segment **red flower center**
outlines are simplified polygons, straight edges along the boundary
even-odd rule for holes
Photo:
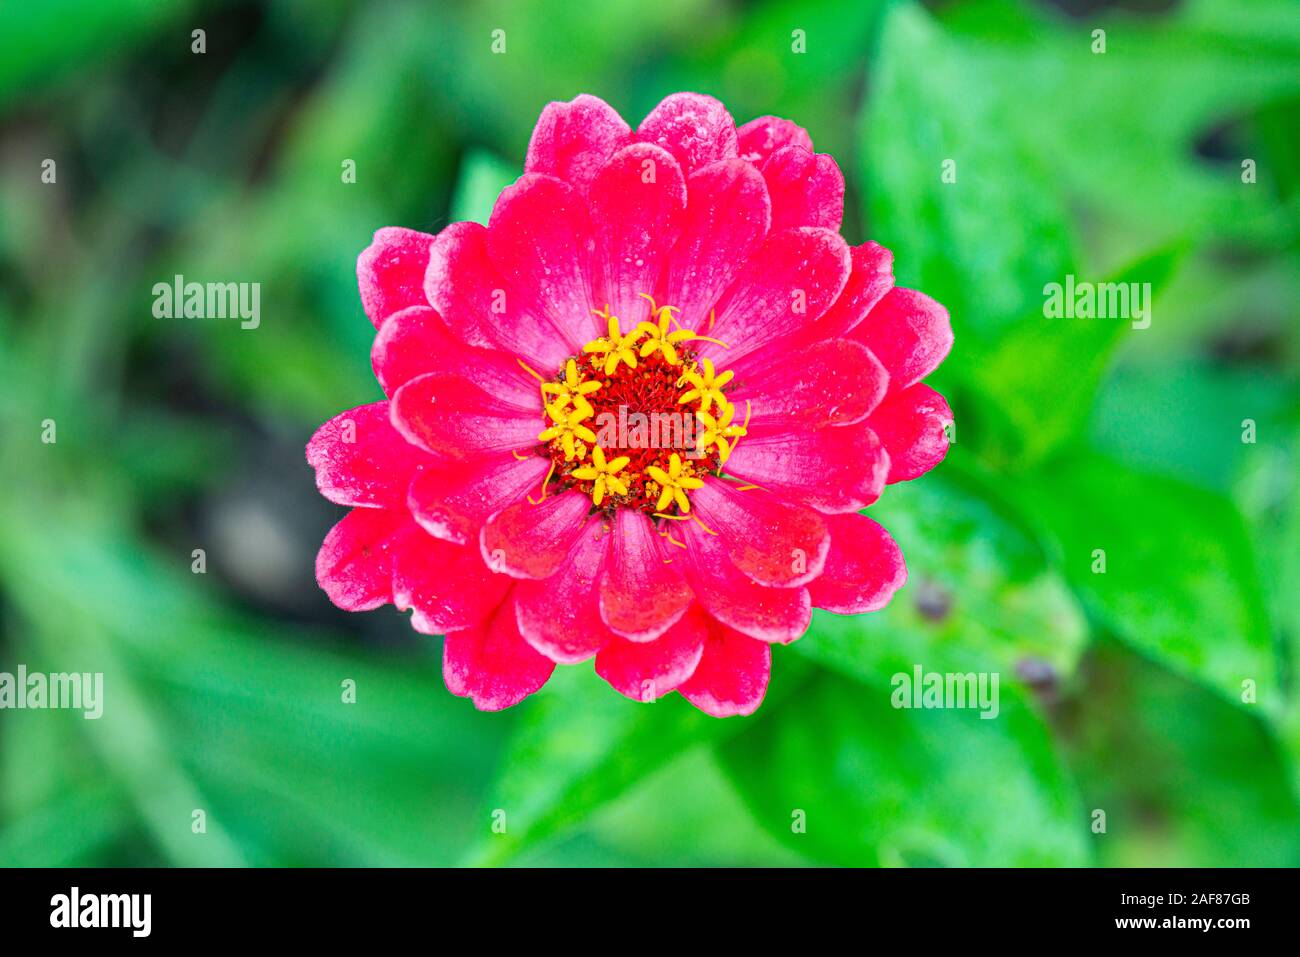
[[[554,380],[542,383],[546,426],[538,438],[552,463],[543,490],[577,488],[591,498],[595,508],[610,510],[621,506],[672,517],[690,513],[689,492],[702,486],[705,474],[718,473],[737,440],[745,434],[745,426],[733,423],[735,411],[724,390],[733,378],[731,372],[716,373],[711,362],[681,345],[694,340],[715,341],[686,329],[671,330],[673,307],[653,307],[658,323],[644,322],[628,333],[621,332],[617,318],[605,310],[599,314],[608,321],[608,334],[584,345],[583,355],[570,358]]]

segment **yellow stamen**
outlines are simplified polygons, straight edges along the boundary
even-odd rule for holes
[[[677,344],[695,339],[695,334],[689,330],[669,331],[669,323],[671,319],[670,307],[666,306],[660,310],[658,325],[648,322],[639,323],[635,332],[638,337],[642,335],[647,337],[640,347],[640,357],[645,359],[657,351],[661,352],[668,365],[676,365],[680,361],[676,348]]]
[[[712,359],[700,359],[693,350],[695,342],[706,342],[726,348],[727,343],[683,326],[675,306],[658,304],[650,293],[640,293],[649,305],[649,317],[625,333],[609,303],[591,312],[602,320],[605,333],[584,344],[579,355],[566,360],[558,375],[546,381],[521,361],[521,366],[540,381],[545,427],[537,439],[546,444],[553,466],[541,488],[544,500],[552,478],[564,489],[578,485],[608,517],[613,506],[635,508],[663,519],[692,520],[689,493],[699,489],[710,474],[719,474],[747,427],[734,424],[736,409],[726,396],[735,374],[715,369]],[[610,408],[626,401],[666,408],[634,410],[642,414],[669,413],[674,407],[698,415],[703,434],[690,452],[645,455],[636,441],[619,438],[609,452],[598,444],[595,422],[601,422],[601,439]],[[630,455],[616,455],[627,441]],[[716,312],[710,312],[709,327],[716,323]],[[644,374],[648,391],[642,391],[640,379]],[[630,470],[633,457],[639,464]]]
[[[596,339],[584,345],[583,352],[589,354],[593,353],[605,355],[603,370],[605,375],[612,375],[622,361],[630,368],[635,370],[637,363],[636,341],[639,335],[635,332],[626,336],[620,333],[618,318],[610,313],[608,303],[603,310],[592,310],[594,314],[607,320],[608,333],[606,337]]]
[[[724,400],[716,418],[705,410],[696,413],[697,418],[705,427],[697,442],[697,449],[702,452],[712,446],[717,448],[719,452],[720,464],[726,462],[738,443],[739,439],[747,434],[746,426],[732,424],[735,407]],[[746,425],[749,421],[747,412]]]
[[[656,512],[663,512],[670,503],[675,503],[682,514],[690,513],[690,502],[685,492],[703,487],[703,481],[684,471],[682,459],[679,454],[673,453],[670,460],[669,470],[667,472],[653,465],[647,467],[647,474],[661,486],[662,490],[656,504]]]
[[[564,376],[560,382],[543,382],[541,389],[545,403],[547,394],[555,394],[558,407],[563,407],[571,401],[576,405],[580,402],[586,403],[585,397],[601,389],[601,383],[597,381],[584,381],[579,378],[576,360],[570,358],[566,364]]]
[[[540,382],[545,382],[544,378],[520,359],[517,359],[518,364],[527,372]]]
[[[604,451],[600,446],[595,446],[593,452],[591,464],[573,470],[570,474],[576,479],[593,482],[593,505],[600,506],[607,490],[614,494],[626,496],[629,490],[625,480],[618,477],[618,473],[624,469],[630,461],[630,456],[621,456],[607,461]]]
[[[567,461],[571,461],[576,455],[575,438],[592,443],[596,441],[595,433],[582,422],[594,412],[589,403],[580,396],[575,396],[575,409],[567,411],[562,401],[545,407],[545,411],[554,424],[539,434],[538,441],[549,442],[559,439]]]
[[[537,505],[544,501],[546,497],[547,487],[556,467],[556,463],[552,460],[550,467],[542,483],[539,497],[535,502],[530,495],[528,498],[529,504]]]
[[[694,387],[678,398],[679,405],[694,401],[699,401],[701,411],[707,412],[715,400],[721,406],[727,402],[722,389],[735,375],[729,370],[717,375],[711,359],[705,358],[702,363],[703,371],[695,370],[685,372],[682,378]]]
[[[691,516],[700,527],[708,534],[712,536],[716,536],[719,534],[704,524],[697,514]]]
[[[729,348],[729,345],[721,340],[705,336],[697,335],[693,335],[693,341],[704,341],[719,345],[723,348]]]

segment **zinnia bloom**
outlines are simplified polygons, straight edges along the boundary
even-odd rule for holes
[[[880,609],[906,579],[903,555],[884,528],[861,513],[889,483],[916,478],[947,453],[948,404],[922,381],[944,358],[953,340],[946,311],[926,295],[893,286],[891,252],[872,242],[851,248],[839,234],[845,181],[831,156],[815,153],[808,133],[790,121],[765,116],[739,127],[715,98],[683,92],[664,99],[634,131],[602,100],[586,95],[546,106],[532,134],[523,176],[500,194],[487,226],[460,221],[432,235],[401,228],[381,228],[357,262],[361,301],[376,328],[372,364],[387,399],[344,412],[319,428],[306,449],[323,496],[352,509],[326,536],[315,567],[319,583],[338,607],[359,612],[393,602],[422,633],[445,635],[443,672],[448,689],[486,711],[510,707],[543,686],[557,666],[595,658],[595,671],[615,689],[635,701],[651,700],[675,690],[712,716],[750,714],[761,702],[769,680],[772,643],[792,643],[808,629],[813,606],[846,615]]]

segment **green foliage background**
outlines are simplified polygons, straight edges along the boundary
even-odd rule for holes
[[[1134,3],[614,0],[496,3],[51,1],[0,4],[0,669],[105,671],[108,708],[99,722],[64,712],[0,712],[0,864],[814,864],[1294,865],[1300,862],[1300,481],[1300,267],[1300,21],[1290,0]],[[959,440],[943,467],[920,481],[892,487],[871,511],[903,544],[912,578],[887,611],[859,619],[820,617],[802,642],[777,650],[770,696],[755,718],[713,721],[674,698],[643,706],[619,698],[585,666],[561,669],[545,691],[504,715],[481,715],[441,686],[439,641],[416,636],[394,610],[352,617],[334,611],[312,581],[313,551],[340,511],[317,497],[301,448],[316,425],[339,410],[378,398],[354,276],[355,256],[382,224],[434,230],[457,218],[484,218],[498,189],[518,174],[532,122],[546,101],[596,92],[633,120],[679,88],[717,94],[740,121],[768,112],[795,118],[841,163],[850,184],[845,236],[891,246],[900,283],[925,289],[951,308],[958,344],[936,381],[955,407]],[[262,282],[262,327],[151,317],[151,286],[180,272],[193,279]],[[891,709],[889,676],[918,662],[928,669],[1002,673],[1002,715]],[[1154,283],[1153,324],[1043,318],[1042,287],[1067,275]],[[57,185],[39,183],[43,158],[58,159]],[[189,573],[194,547],[207,549],[208,575]],[[207,55],[189,52],[193,28],[207,30]],[[43,419],[57,420],[58,444],[39,442]],[[340,704],[342,679],[358,682],[357,704]],[[190,832],[193,809],[207,811],[207,834]],[[507,54],[490,53],[494,28],[506,30]],[[1107,574],[1092,574],[1094,548],[1107,550]],[[1242,159],[1257,162],[1258,183],[1242,183]],[[357,183],[341,183],[342,160],[356,160]],[[791,833],[792,810],[807,812],[807,833]],[[791,53],[793,29],[806,30],[807,53]],[[939,181],[947,158],[957,160],[957,184]],[[1258,442],[1242,443],[1242,420],[1256,421]],[[1106,834],[1089,829],[1096,808],[1107,812]]]

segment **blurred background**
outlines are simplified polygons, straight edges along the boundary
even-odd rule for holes
[[[100,721],[61,711],[0,711],[0,864],[11,865],[764,865],[1300,865],[1300,481],[1300,249],[1300,22],[1292,0],[967,3],[693,0],[499,3],[2,0],[0,37],[0,671],[103,671],[107,704]],[[854,619],[820,616],[804,640],[776,651],[769,698],[753,719],[710,720],[674,696],[650,706],[626,702],[584,666],[560,669],[545,691],[505,714],[483,715],[442,687],[439,640],[416,635],[393,608],[354,616],[335,611],[313,582],[314,551],[342,510],[318,497],[302,448],[317,425],[340,410],[377,399],[354,258],[384,224],[428,230],[487,215],[497,191],[519,174],[532,123],[546,102],[594,92],[635,124],[663,95],[686,88],[720,96],[739,122],[770,112],[799,121],[849,181],[844,235],[891,246],[899,283],[925,289],[951,309],[957,346],[933,382],[954,404],[958,441],[944,465],[918,482],[892,486],[870,511],[903,545],[912,577],[885,612]],[[893,710],[890,677],[917,664],[930,671],[998,671],[1002,712]],[[1152,322],[1044,318],[1043,286],[1066,278],[1152,283]],[[187,280],[261,283],[261,322],[153,318],[153,284]]]

